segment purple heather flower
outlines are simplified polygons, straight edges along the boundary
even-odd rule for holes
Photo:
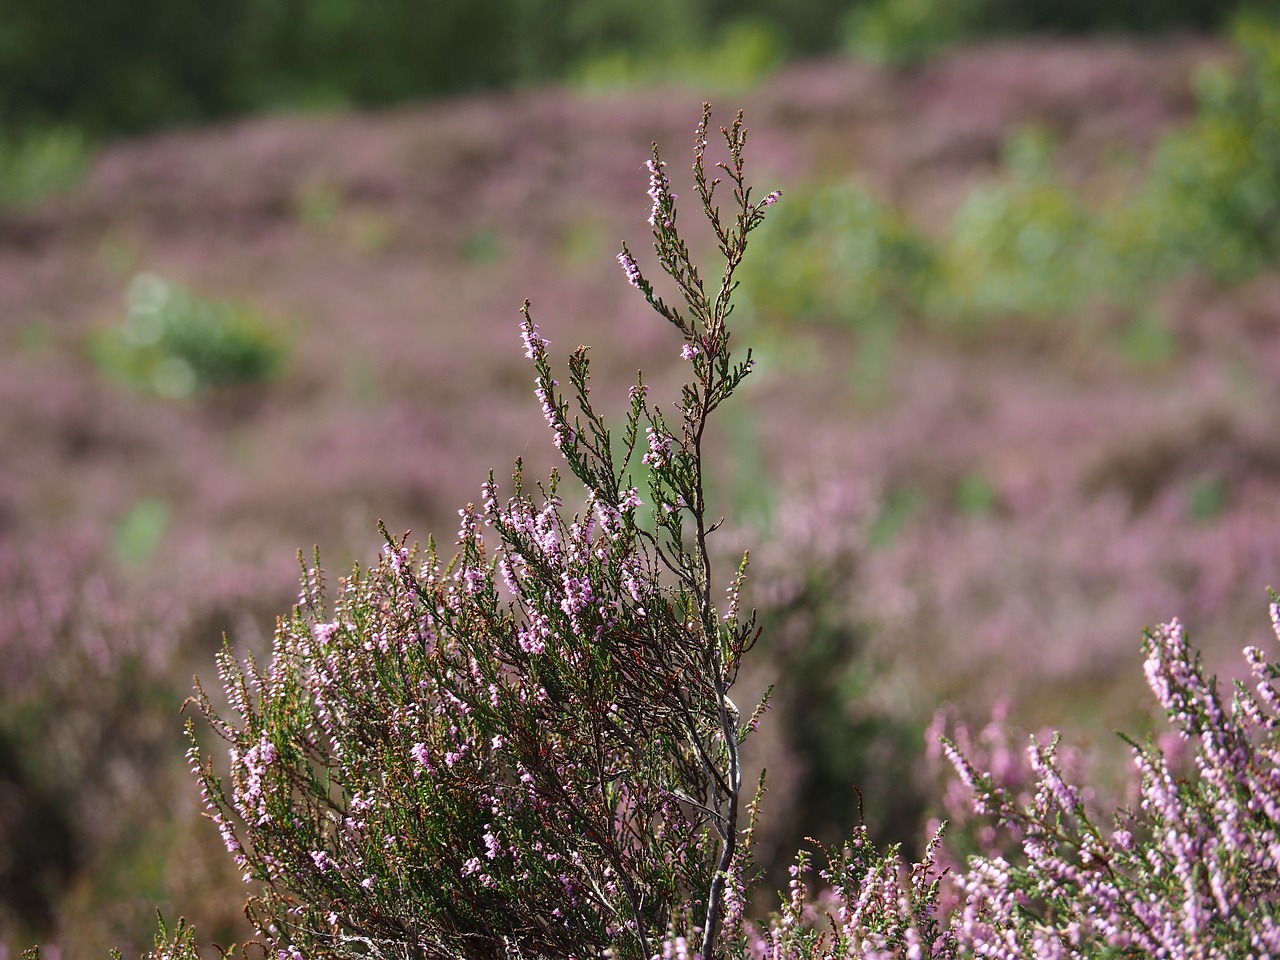
[[[629,283],[638,289],[641,287],[642,276],[639,268],[634,258],[628,252],[624,251],[617,255],[617,260],[622,267]]]
[[[666,165],[665,161],[650,160],[645,163],[650,173],[650,187],[648,193],[653,203],[648,223],[652,226],[658,227],[658,218],[662,211],[663,206],[668,205],[676,199],[676,195],[670,193],[670,182],[664,171]],[[669,229],[672,225],[672,221],[668,218],[663,220],[662,225]]]
[[[425,769],[429,769],[431,764],[430,752],[428,746],[424,743],[415,743],[410,752],[412,757],[418,763],[418,769],[415,770],[415,776],[420,776]]]
[[[521,321],[521,335],[525,348],[525,354],[528,359],[535,359],[548,345],[549,341],[543,338],[539,334],[538,328],[526,314]]]
[[[662,435],[656,432],[653,427],[647,428],[649,452],[642,457],[642,462],[647,465],[655,467],[665,466],[670,460],[673,439]]]

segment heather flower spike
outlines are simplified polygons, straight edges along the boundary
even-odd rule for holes
[[[658,264],[679,290],[678,309],[661,301],[626,246],[618,258],[628,280],[681,334],[692,374],[675,405],[660,408],[638,376],[618,436],[591,402],[586,348],[571,353],[563,386],[526,302],[519,330],[551,439],[586,496],[581,511],[568,515],[559,475],[530,486],[519,463],[506,490],[489,476],[477,505],[463,507],[452,559],[388,534],[378,563],[354,571],[327,597],[318,564],[304,567],[301,603],[279,626],[267,667],[223,653],[218,661],[232,715],[223,719],[199,687],[196,702],[231,749],[231,777],[223,779],[193,745],[192,758],[212,818],[255,892],[249,912],[271,949],[283,957],[610,957],[648,960],[680,941],[681,955],[722,956],[726,912],[737,925],[743,904],[732,899],[747,856],[743,836],[741,747],[761,714],[742,715],[730,695],[740,662],[757,637],[753,616],[738,610],[745,566],[725,581],[714,578],[708,539],[719,524],[706,501],[702,442],[711,415],[751,370],[730,349],[728,319],[736,269],[760,216],[742,176],[742,116],[724,130],[735,215],[724,220],[703,167],[709,109],[700,123],[693,170],[697,196],[720,241],[723,276],[709,291],[676,228],[676,196],[656,145],[649,163],[653,237]]]

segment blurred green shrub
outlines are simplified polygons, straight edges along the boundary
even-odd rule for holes
[[[144,564],[154,556],[168,526],[170,513],[169,505],[163,500],[153,497],[144,497],[136,502],[117,523],[113,537],[114,554],[121,562],[132,565]]]
[[[851,182],[790,191],[773,216],[760,229],[763,244],[774,253],[770,261],[757,261],[743,267],[743,289],[754,313],[763,318],[780,318],[847,325],[866,331],[878,329],[904,315],[914,313],[925,287],[931,282],[935,253],[931,242],[897,210]]]
[[[1089,291],[1094,238],[1089,213],[1080,197],[1053,175],[1053,143],[1043,131],[1031,127],[1012,135],[1005,149],[1003,178],[973,190],[957,213],[939,248],[936,282],[927,291],[927,311],[934,317],[949,321],[969,321],[1006,316],[1051,317],[1077,309]]]
[[[1197,77],[1198,115],[1193,124],[1166,137],[1157,154],[1148,188],[1135,215],[1144,215],[1157,242],[1164,246],[1160,260],[1169,268],[1203,267],[1226,283],[1242,280],[1275,260],[1280,250],[1280,26],[1256,15],[1239,18],[1233,32],[1245,62],[1239,73],[1219,68],[1206,69]]]
[[[18,136],[0,137],[0,207],[29,205],[70,189],[82,181],[93,153],[88,140],[80,131],[68,128],[51,128]]]
[[[111,377],[166,398],[186,398],[218,386],[260,382],[272,378],[279,370],[286,354],[282,343],[254,312],[244,305],[198,298],[183,288],[151,273],[139,273],[130,283],[126,297],[126,315],[119,326],[103,333],[91,346],[99,367]]]
[[[982,21],[983,0],[952,0],[946,3],[935,0],[875,0],[853,7],[846,19],[844,45],[850,55],[893,66],[913,65],[975,33]]]
[[[661,85],[690,86],[709,91],[723,92],[748,88],[761,80],[784,60],[785,52],[781,36],[766,22],[760,19],[744,18],[726,24],[709,45],[693,46],[686,42],[674,50],[656,53],[621,48],[585,59],[570,71],[570,81],[587,90],[602,91]]]

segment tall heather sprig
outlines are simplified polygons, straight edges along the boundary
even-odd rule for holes
[[[698,200],[718,239],[724,269],[709,292],[677,228],[676,198],[655,144],[650,164],[653,238],[659,266],[676,284],[679,306],[669,306],[656,292],[625,245],[619,257],[627,278],[680,333],[690,374],[677,402],[665,408],[652,401],[639,375],[619,437],[590,402],[588,351],[581,347],[568,358],[568,389],[562,389],[526,302],[520,328],[545,418],[569,471],[585,488],[585,507],[569,516],[556,477],[530,487],[518,462],[509,491],[488,478],[479,504],[464,507],[452,558],[389,535],[379,563],[345,578],[329,599],[318,562],[307,566],[299,605],[279,626],[266,668],[223,651],[218,665],[232,713],[222,718],[202,689],[196,699],[215,730],[230,743],[231,779],[223,781],[193,743],[191,757],[213,818],[256,893],[249,907],[255,924],[281,957],[652,957],[665,940],[697,941],[702,957],[719,956],[728,878],[741,870],[742,746],[756,718],[742,715],[730,695],[743,655],[757,638],[752,617],[740,617],[735,600],[746,566],[725,583],[714,579],[708,540],[719,524],[705,496],[704,442],[710,417],[751,371],[751,359],[731,353],[729,327],[735,271],[775,192],[756,204],[743,177],[743,117],[722,130],[729,158],[717,166],[732,187],[732,216],[717,207],[718,176],[706,166],[709,107],[697,129],[693,174]]]

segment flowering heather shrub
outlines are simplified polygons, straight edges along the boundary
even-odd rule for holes
[[[742,657],[757,637],[753,616],[740,617],[737,600],[746,562],[728,585],[714,581],[707,541],[717,526],[704,496],[702,445],[709,418],[751,371],[752,360],[731,354],[726,320],[747,238],[778,194],[755,203],[743,177],[741,117],[723,131],[730,159],[718,165],[732,184],[735,215],[724,221],[705,167],[709,111],[698,128],[694,167],[695,188],[724,255],[723,277],[708,291],[676,227],[676,199],[656,147],[649,165],[653,236],[659,263],[679,289],[681,307],[659,297],[625,245],[617,260],[652,307],[679,330],[692,377],[670,413],[652,401],[638,377],[620,437],[591,406],[586,348],[569,358],[570,403],[552,372],[545,342],[525,306],[521,331],[548,426],[570,471],[586,487],[584,508],[568,518],[554,473],[546,485],[527,486],[518,463],[506,500],[490,475],[480,505],[463,508],[455,558],[443,562],[432,543],[423,551],[389,535],[379,564],[343,580],[331,606],[318,565],[307,569],[300,604],[278,629],[269,665],[239,664],[225,651],[219,667],[237,721],[221,718],[201,689],[198,705],[231,747],[231,780],[220,779],[193,743],[192,754],[214,820],[247,879],[265,884],[249,908],[255,923],[282,956],[652,956],[663,935],[700,936],[702,955],[717,954],[727,879],[742,861],[740,748],[759,715],[743,716],[729,695]],[[643,476],[653,524],[641,525],[637,474]]]
[[[1018,853],[977,855],[946,878],[939,831],[918,864],[905,864],[894,850],[875,852],[862,829],[818,872],[822,892],[812,894],[810,856],[800,854],[781,914],[761,930],[734,911],[730,955],[756,958],[997,957],[1001,958],[1274,956],[1280,948],[1277,896],[1280,891],[1280,716],[1280,659],[1249,646],[1244,650],[1255,688],[1237,680],[1229,706],[1176,620],[1147,635],[1145,675],[1180,743],[1132,742],[1135,804],[1119,807],[1104,819],[1090,808],[1090,790],[1066,777],[1056,735],[1047,742],[1033,737],[1021,761],[1007,751],[1008,736],[995,724],[980,736],[998,772],[980,772],[951,739],[942,742],[968,792],[971,810],[1008,830]],[[1271,603],[1271,624],[1280,642],[1280,603]],[[729,903],[738,904],[744,888],[733,888]]]
[[[49,957],[100,955],[108,943],[136,952],[144,943],[155,906],[186,902],[199,890],[203,934],[226,940],[243,928],[242,906],[231,863],[216,855],[218,837],[207,829],[197,797],[191,791],[184,751],[187,744],[175,721],[187,694],[192,661],[204,662],[216,646],[217,604],[239,607],[250,591],[235,578],[216,576],[184,554],[181,572],[197,582],[190,592],[170,583],[162,593],[136,570],[121,571],[103,537],[82,530],[75,534],[29,541],[19,535],[0,538],[0,957],[15,955],[34,940],[46,944]]]
[[[1147,680],[1184,746],[1133,742],[1134,802],[1102,817],[1051,739],[1033,739],[1021,762],[998,725],[977,738],[986,759],[943,740],[975,813],[994,823],[964,863],[945,852],[939,829],[916,864],[872,843],[864,824],[839,851],[814,844],[825,863],[815,875],[810,853],[800,853],[779,915],[762,924],[751,917],[758,800],[744,811],[742,749],[766,704],[746,717],[730,697],[744,656],[758,636],[755,618],[738,610],[747,560],[726,584],[713,577],[709,540],[718,527],[705,498],[703,441],[710,417],[752,370],[750,353],[735,359],[726,322],[746,241],[778,194],[754,204],[743,177],[741,117],[725,130],[735,215],[723,221],[705,167],[707,113],[695,149],[694,184],[724,256],[724,273],[709,293],[676,227],[675,196],[656,148],[649,164],[654,250],[681,297],[674,308],[660,297],[626,246],[618,257],[627,279],[680,332],[690,377],[672,409],[655,404],[638,376],[620,434],[611,431],[591,404],[586,348],[569,357],[569,389],[562,392],[526,303],[520,328],[547,424],[584,498],[571,516],[557,476],[530,488],[518,463],[509,492],[488,479],[479,505],[464,507],[453,558],[390,535],[375,567],[355,570],[331,597],[318,562],[304,566],[300,603],[278,627],[269,663],[239,663],[226,649],[218,662],[231,712],[225,718],[199,687],[196,703],[230,748],[229,778],[192,743],[190,755],[210,813],[247,883],[262,884],[248,911],[275,956],[754,958],[1188,956],[1272,955],[1280,946],[1275,916],[1280,869],[1280,773],[1276,772],[1280,660],[1246,649],[1256,690],[1239,683],[1228,707],[1176,621],[1147,637]],[[186,929],[156,944],[162,955],[194,957],[194,938]],[[1280,601],[1271,618],[1280,641]]]
[[[1002,858],[977,858],[961,882],[967,901],[958,922],[963,941],[976,952],[994,956],[1075,956],[1092,954],[1227,957],[1274,955],[1280,946],[1276,893],[1280,890],[1280,771],[1277,766],[1280,661],[1251,646],[1244,649],[1255,689],[1237,680],[1230,704],[1225,703],[1215,678],[1207,678],[1181,624],[1176,620],[1147,635],[1145,670],[1148,684],[1190,757],[1183,761],[1176,746],[1133,742],[1133,770],[1139,787],[1137,807],[1121,808],[1103,823],[1087,809],[1086,791],[1064,778],[1055,740],[1032,740],[1026,756],[1038,779],[1032,803],[1020,806],[990,774],[980,774],[949,744],[959,776],[974,789],[974,809],[996,816],[1020,837],[1026,862],[1012,864]],[[1280,604],[1271,603],[1271,620],[1280,641]]]

